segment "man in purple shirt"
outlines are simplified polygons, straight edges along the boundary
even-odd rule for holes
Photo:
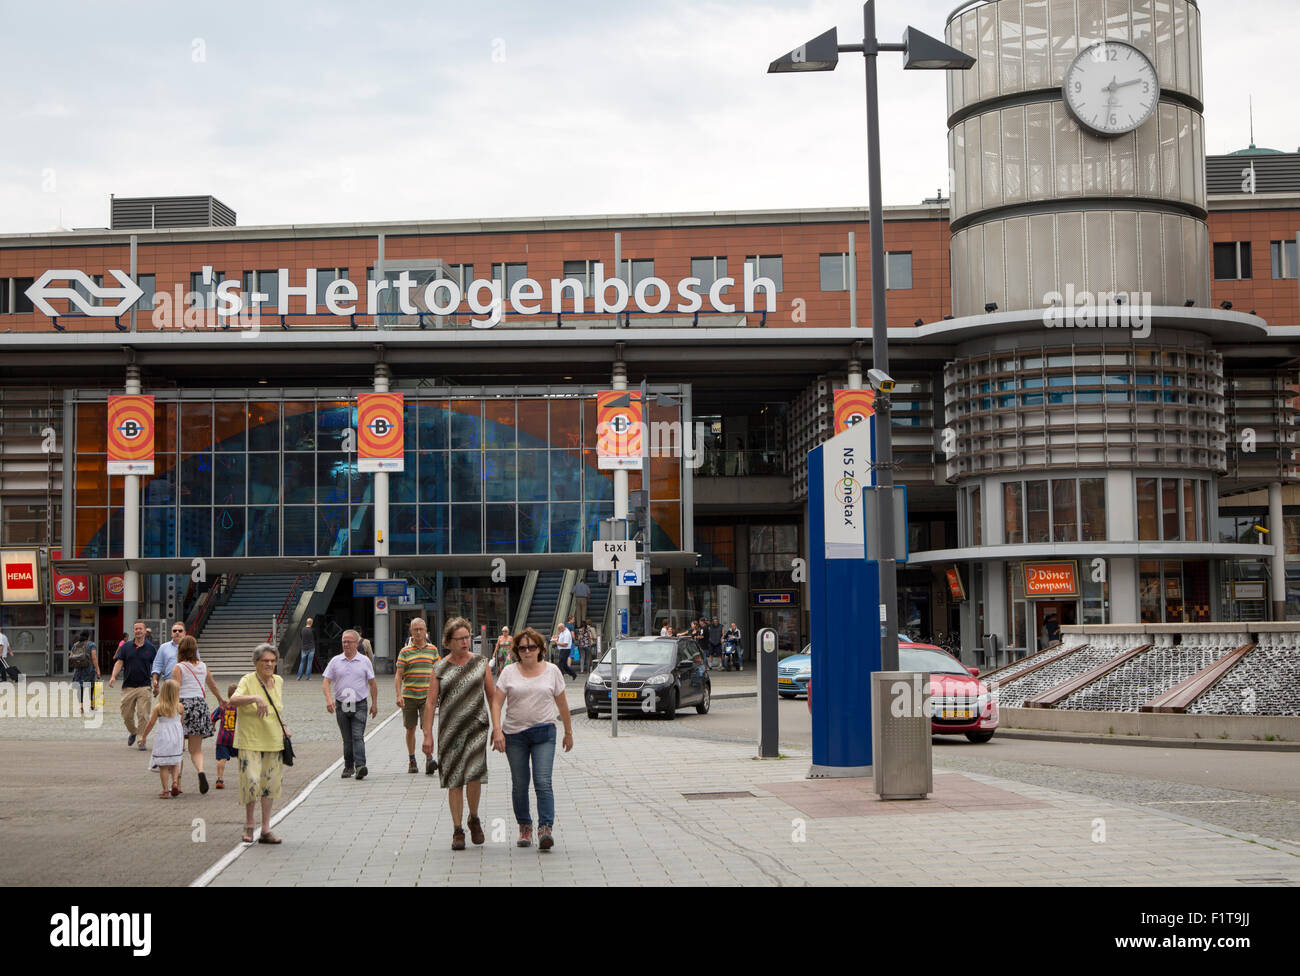
[[[358,653],[360,638],[356,630],[345,630],[341,637],[343,653],[332,657],[324,671],[323,689],[328,713],[335,714],[343,740],[344,760],[343,778],[364,779],[367,774],[364,736],[367,719],[366,708],[368,698],[370,717],[376,717],[378,712],[377,684],[372,664],[368,658]]]

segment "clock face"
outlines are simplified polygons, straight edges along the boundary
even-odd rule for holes
[[[1102,41],[1084,49],[1076,57],[1066,72],[1063,87],[1064,98],[1073,115],[1082,126],[1098,135],[1114,136],[1135,130],[1152,116],[1159,98],[1160,90],[1156,71],[1150,60],[1136,47],[1124,42]]]

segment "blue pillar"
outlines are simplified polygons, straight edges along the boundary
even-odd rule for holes
[[[830,497],[823,464],[825,443],[808,454],[809,553],[810,613],[812,653],[812,706],[813,776],[845,776],[868,775],[872,766],[870,692],[870,673],[881,669],[881,637],[879,621],[879,567],[863,558],[826,558],[826,518],[841,516],[838,507],[827,508]]]

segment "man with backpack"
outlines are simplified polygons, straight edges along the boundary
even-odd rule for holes
[[[82,630],[69,655],[69,668],[73,673],[73,681],[78,687],[79,712],[84,714],[86,706],[94,713],[94,685],[101,676],[98,664],[97,647],[88,630]],[[89,686],[89,697],[87,702],[86,687]]]

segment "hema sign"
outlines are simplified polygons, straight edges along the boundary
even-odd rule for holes
[[[0,603],[41,603],[38,567],[38,552],[34,550],[0,550]]]
[[[671,309],[680,315],[701,311],[706,295],[714,312],[735,313],[738,305],[726,299],[738,282],[732,277],[718,278],[703,292],[701,279],[687,276],[672,285],[664,279],[649,276],[632,287],[623,278],[606,278],[602,262],[592,265],[590,296],[585,282],[578,278],[553,278],[546,289],[540,281],[526,277],[513,282],[506,293],[502,280],[474,279],[463,291],[458,281],[439,277],[421,286],[404,270],[393,280],[366,280],[363,302],[359,283],[346,279],[333,279],[324,289],[324,312],[317,312],[317,268],[306,269],[303,285],[291,285],[289,269],[278,268],[278,300],[275,314],[288,316],[291,297],[302,297],[306,315],[414,315],[424,312],[440,315],[459,314],[465,305],[470,313],[488,318],[469,320],[472,326],[488,329],[503,320],[507,304],[514,315],[586,314],[589,297],[592,314],[616,315],[633,308],[644,314],[661,314]],[[60,314],[48,301],[63,298],[89,317],[115,317],[126,313],[144,292],[122,270],[107,271],[122,285],[119,289],[98,285],[82,270],[46,270],[25,293],[35,307],[50,318]],[[215,287],[215,306],[218,316],[233,316],[268,300],[267,293],[242,294],[240,279],[224,279]],[[752,264],[744,265],[741,310],[753,313],[757,292],[764,292],[764,311],[776,312],[776,287],[774,279],[755,275]],[[78,283],[79,288],[54,286],[57,279]],[[412,295],[418,290],[424,308],[417,308]],[[114,298],[113,305],[95,305]],[[549,299],[549,309],[543,310],[543,300]]]

